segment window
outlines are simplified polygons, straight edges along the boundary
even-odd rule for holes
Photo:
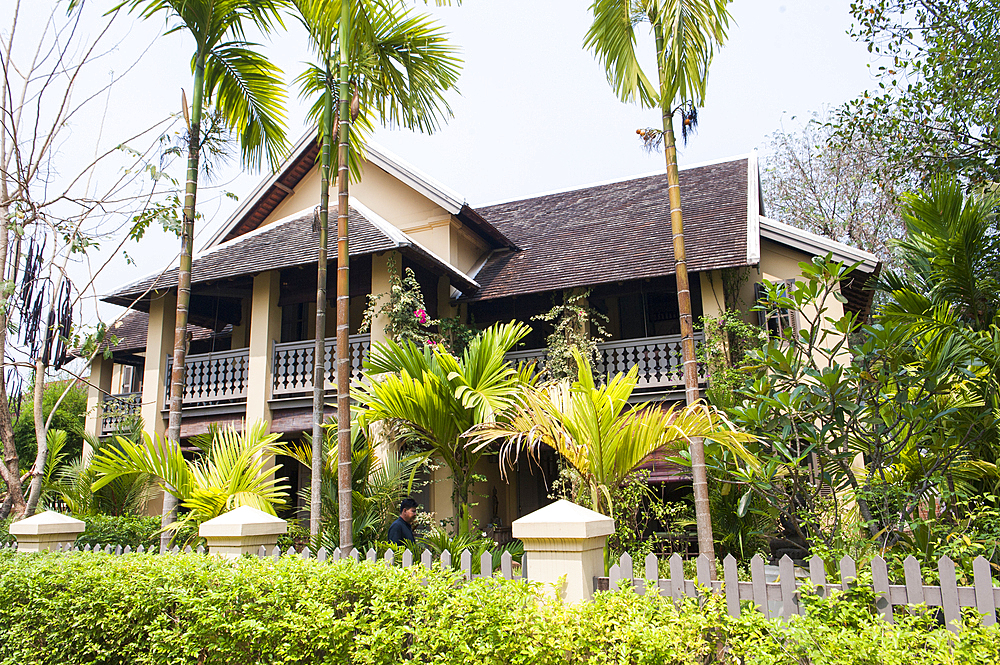
[[[758,325],[767,330],[772,337],[783,337],[791,339],[797,336],[799,329],[797,311],[783,308],[758,309]],[[779,286],[778,293],[779,297],[789,296],[794,289],[795,279],[787,279]],[[758,282],[755,286],[755,298],[758,304],[765,304],[768,292],[767,288]]]

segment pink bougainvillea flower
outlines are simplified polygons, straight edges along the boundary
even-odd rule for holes
[[[428,317],[427,312],[423,309],[418,309],[414,311],[414,316],[418,319],[419,323],[423,324],[427,322]]]

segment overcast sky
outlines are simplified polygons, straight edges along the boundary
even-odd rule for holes
[[[620,103],[615,98],[598,63],[581,46],[589,21],[587,0],[466,0],[461,7],[430,9],[448,29],[465,59],[459,94],[452,97],[454,117],[445,129],[430,137],[386,129],[377,131],[376,142],[464,196],[472,206],[662,170],[662,154],[645,154],[634,130],[658,124],[658,112]],[[735,19],[726,46],[718,53],[711,68],[707,102],[699,113],[699,133],[680,153],[681,166],[720,159],[766,148],[768,137],[784,123],[844,102],[872,85],[867,49],[850,38],[849,0],[736,0],[731,7]],[[102,113],[107,119],[99,141],[113,146],[141,125],[179,109],[181,87],[190,88],[190,39],[183,33],[163,37],[164,21],[121,16],[113,39],[117,46],[91,73],[98,78],[122,74],[141,55],[138,65],[96,107],[94,114],[74,120],[75,137],[91,137]],[[194,247],[199,250],[238,205],[220,194],[223,189],[246,197],[263,175],[243,173],[234,164],[218,173],[215,188],[206,187],[199,194],[199,211],[205,216]],[[131,266],[119,259],[96,282],[102,293],[161,268],[176,257],[177,240],[155,232],[129,251],[139,265]],[[308,56],[301,31],[289,21],[290,31],[273,38],[263,49],[293,80]],[[293,141],[304,132],[304,108],[292,90],[288,133]],[[49,3],[30,0],[21,21],[42,21]],[[98,29],[100,11],[114,3],[89,0],[88,30]],[[0,30],[9,30],[11,6],[0,7]]]

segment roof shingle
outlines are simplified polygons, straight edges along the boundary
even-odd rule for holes
[[[468,300],[487,300],[522,294],[674,274],[674,263],[666,178],[665,174],[634,179],[478,208],[482,217],[515,242],[522,251],[494,254],[475,277],[482,289],[463,297]],[[748,158],[681,170],[680,177],[688,268],[692,272],[747,265]]]

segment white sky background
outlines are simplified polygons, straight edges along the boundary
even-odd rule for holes
[[[645,153],[634,130],[659,124],[658,112],[617,102],[599,64],[581,45],[589,23],[588,0],[466,0],[461,7],[429,8],[450,31],[465,61],[458,94],[451,101],[455,116],[444,130],[430,137],[399,130],[378,130],[375,141],[464,196],[471,206],[663,170],[663,155]],[[875,85],[869,77],[867,48],[849,38],[849,0],[737,0],[730,6],[735,19],[726,46],[718,53],[711,68],[707,104],[699,110],[699,132],[680,153],[681,166],[724,158],[767,147],[768,137],[793,115],[801,117],[840,103]],[[139,128],[180,108],[180,88],[190,89],[191,39],[183,32],[163,38],[164,21],[121,16],[115,38],[116,50],[90,70],[95,83],[124,72],[151,43],[138,65],[112,91],[91,105],[92,114],[75,119],[65,155],[69,166],[81,150],[92,155],[102,114],[108,109],[100,143],[111,147]],[[106,293],[175,261],[179,243],[175,237],[152,230],[141,243],[127,249],[138,265],[129,265],[119,256],[96,281],[98,293]],[[198,211],[206,217],[198,229],[195,250],[199,250],[238,205],[221,194],[222,188],[246,197],[263,175],[241,173],[235,161],[219,173],[214,185],[199,190]],[[301,30],[289,19],[289,33],[275,36],[263,49],[293,80],[309,57]],[[26,0],[17,30],[35,27],[47,18],[51,3]],[[290,91],[289,138],[294,142],[303,132],[305,107]],[[100,11],[114,3],[89,0],[87,29],[98,30]],[[8,34],[12,13],[11,0],[0,1],[0,34]],[[119,308],[102,304],[103,318],[115,317]],[[177,160],[173,174],[183,180],[183,163]]]

